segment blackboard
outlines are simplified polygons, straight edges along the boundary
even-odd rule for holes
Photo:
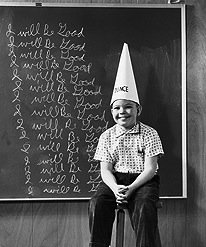
[[[163,143],[165,155],[159,162],[159,173],[161,177],[161,197],[182,197],[184,184],[183,176],[182,119],[183,106],[182,101],[182,8],[155,7],[127,7],[75,6],[69,7],[65,5],[60,7],[44,6],[40,7],[32,6],[1,6],[0,11],[0,186],[0,200],[55,199],[89,199],[100,184],[99,164],[93,160],[95,150],[99,136],[106,129],[114,124],[111,117],[109,104],[113,87],[120,54],[124,42],[128,43],[141,102],[143,106],[143,111],[141,121],[156,128],[159,133]]]

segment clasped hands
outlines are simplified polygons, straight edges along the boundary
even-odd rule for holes
[[[116,199],[117,204],[124,204],[128,202],[127,200],[128,200],[131,194],[131,191],[128,186],[122,185],[117,185],[114,192]]]

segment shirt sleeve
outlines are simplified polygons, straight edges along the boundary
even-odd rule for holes
[[[158,155],[159,157],[164,154],[164,153],[161,141],[159,136],[156,130],[154,129],[152,129],[147,135],[145,139],[145,157],[152,157]]]
[[[110,152],[109,154],[108,145],[109,147],[108,143],[109,143],[107,135],[106,136],[104,132],[100,137],[98,143],[95,153],[94,158],[95,159],[93,160],[106,162],[113,163],[113,162]]]

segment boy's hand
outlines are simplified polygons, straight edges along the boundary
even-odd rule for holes
[[[126,192],[128,191],[128,187],[123,185],[117,185],[115,192],[114,192],[116,199],[117,204],[122,204],[127,203],[127,197]]]

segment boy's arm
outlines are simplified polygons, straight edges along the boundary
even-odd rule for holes
[[[111,163],[107,162],[102,162],[100,163],[101,171],[101,176],[103,181],[106,185],[110,187],[110,188],[113,192],[116,198],[117,203],[121,203],[125,200],[126,196],[125,194],[128,188],[127,187],[127,186],[122,185],[118,185],[116,179],[113,174],[113,166]]]
[[[131,195],[134,191],[135,190],[139,187],[147,182],[152,179],[156,172],[157,168],[157,156],[152,156],[154,157],[145,158],[145,168],[143,172],[139,175],[133,183],[128,186],[127,197],[127,198],[131,196]]]

